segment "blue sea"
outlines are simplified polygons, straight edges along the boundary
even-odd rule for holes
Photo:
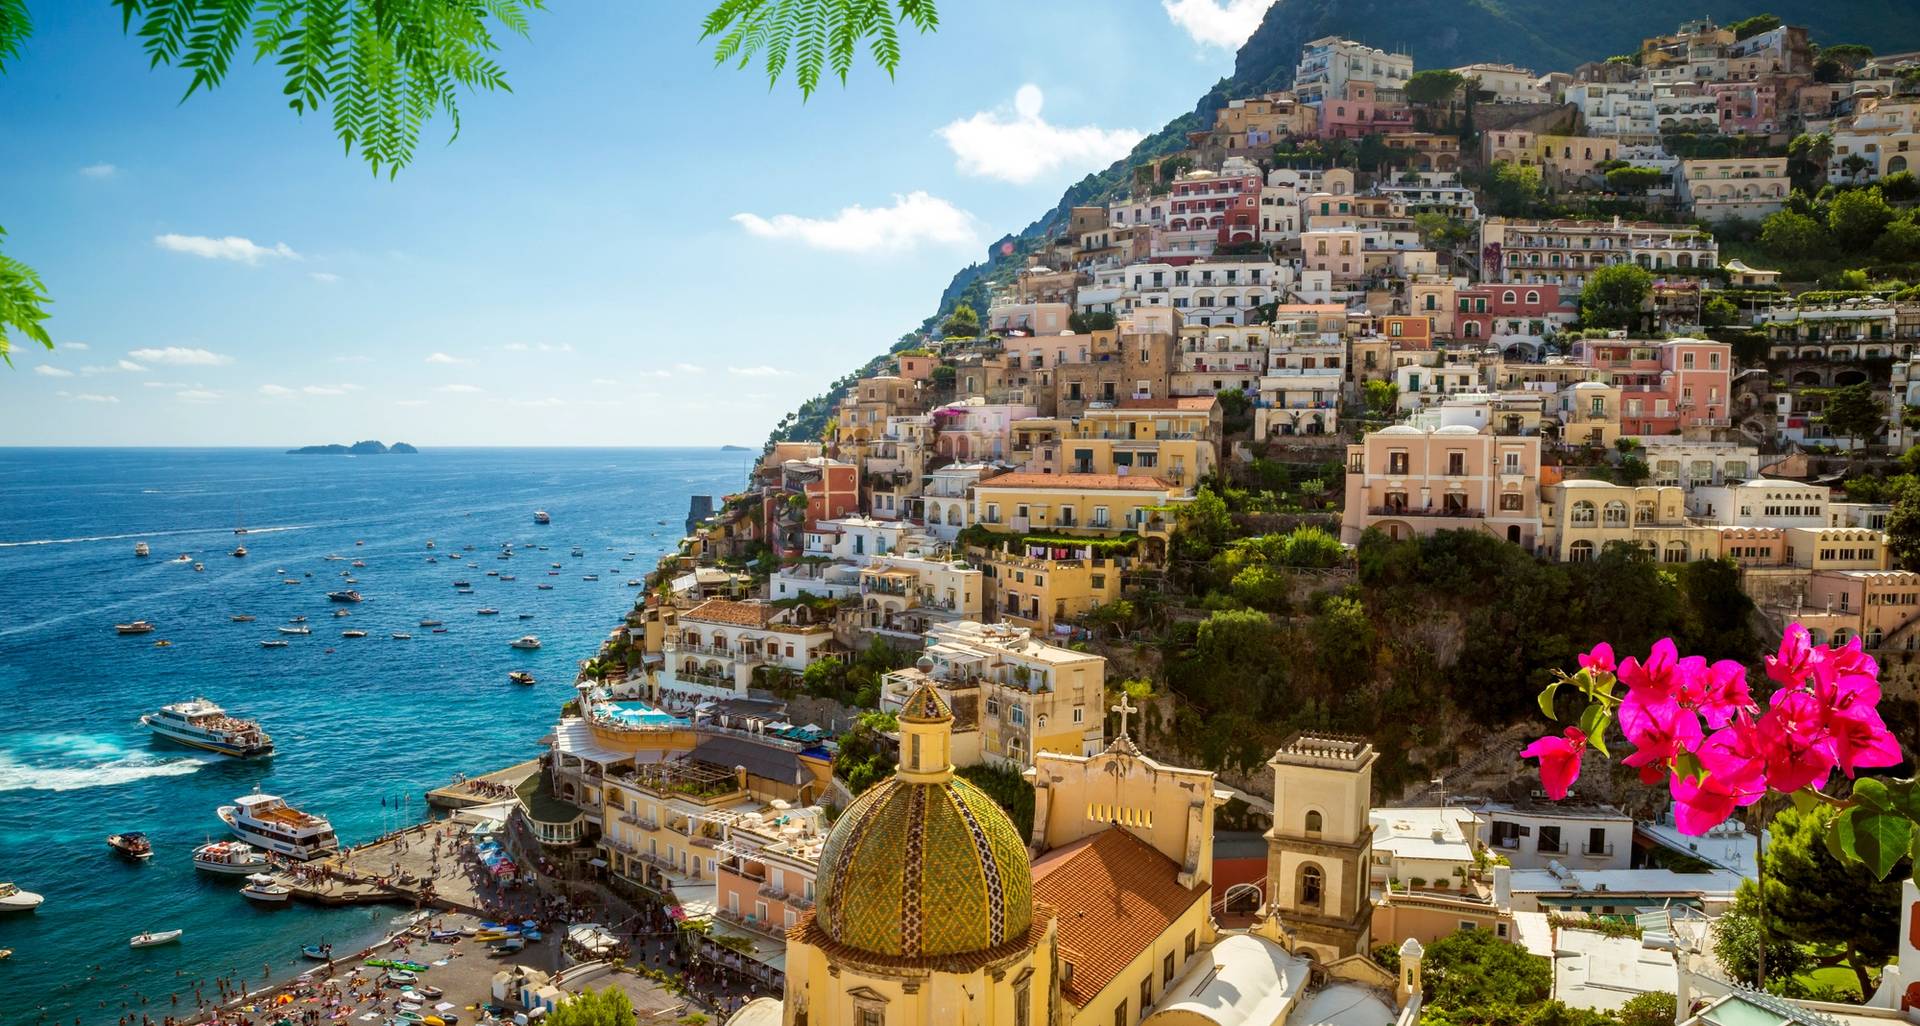
[[[532,757],[568,697],[577,661],[589,655],[640,590],[627,586],[681,537],[690,493],[723,494],[743,487],[754,453],[684,449],[448,449],[372,457],[294,456],[267,450],[0,450],[0,877],[46,897],[37,914],[0,916],[1,1022],[118,1023],[123,1000],[160,1018],[187,982],[238,971],[257,983],[267,962],[281,975],[297,963],[299,946],[324,940],[343,946],[377,932],[399,909],[259,908],[238,896],[236,879],[195,872],[191,849],[224,831],[215,808],[257,787],[331,819],[347,844],[423,818],[422,794],[460,772],[479,773]],[[263,722],[279,749],[272,759],[237,761],[152,740],[137,718],[163,704],[199,696]],[[104,843],[110,832],[145,830],[156,852],[145,865],[117,858]],[[337,620],[325,595],[349,568],[365,601]],[[314,631],[280,650],[260,647],[277,626],[303,614]],[[184,929],[179,945],[132,951],[132,934]],[[117,636],[112,626],[140,618],[159,625],[150,636]],[[544,640],[540,651],[510,650],[508,642],[530,632]],[[540,682],[531,688],[508,684],[508,670],[530,669]],[[444,635],[416,626],[423,617],[446,621]],[[204,572],[170,560],[183,553],[204,564]],[[551,526],[533,524],[534,509],[550,511]],[[455,579],[470,580],[474,594],[456,595]],[[519,555],[495,559],[506,541]]]

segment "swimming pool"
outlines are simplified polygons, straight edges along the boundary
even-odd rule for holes
[[[617,723],[634,726],[649,727],[665,727],[686,723],[682,719],[655,708],[644,702],[627,701],[598,703],[596,707],[603,716]]]

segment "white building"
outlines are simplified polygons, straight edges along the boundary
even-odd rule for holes
[[[1828,509],[1830,490],[1827,486],[1776,479],[1759,478],[1715,487],[1696,487],[1688,498],[1688,514],[1712,524],[1728,526],[1820,529],[1828,526]]]
[[[1389,52],[1354,41],[1328,36],[1307,43],[1297,66],[1293,89],[1297,102],[1316,106],[1329,99],[1345,97],[1348,82],[1366,82],[1374,84],[1382,98],[1403,93],[1406,82],[1414,72],[1413,59],[1409,54]]]

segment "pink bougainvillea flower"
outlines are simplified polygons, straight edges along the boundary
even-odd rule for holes
[[[1697,709],[1709,727],[1718,728],[1726,725],[1738,711],[1752,707],[1754,703],[1748,686],[1745,666],[1733,660],[1720,660],[1708,666],[1683,684],[1683,702]]]
[[[1710,773],[1701,779],[1675,774],[1670,781],[1670,791],[1674,799],[1673,811],[1676,827],[1681,833],[1696,836],[1701,835],[1728,819],[1736,808],[1757,802],[1765,790],[1757,784],[1746,784]]]
[[[1620,680],[1627,684],[1630,691],[1640,696],[1643,702],[1654,703],[1667,700],[1680,686],[1679,660],[1676,647],[1671,637],[1655,643],[1645,663],[1631,656],[1620,663],[1617,673]]]
[[[1848,778],[1853,778],[1855,767],[1864,768],[1892,766],[1902,762],[1902,753],[1898,742],[1887,728],[1877,711],[1871,704],[1857,704],[1843,710],[1831,713],[1826,720],[1828,750],[1835,762]]]
[[[1581,654],[1577,657],[1579,665],[1584,669],[1611,673],[1616,670],[1615,656],[1610,643],[1602,642],[1594,646],[1590,652]]]
[[[1712,775],[1729,782],[1729,786],[1755,790],[1764,789],[1766,765],[1758,728],[1749,715],[1742,713],[1727,725],[1708,736],[1695,751],[1703,767]]]
[[[1814,665],[1813,692],[1823,704],[1836,711],[1847,709],[1857,705],[1876,707],[1883,693],[1877,678],[1878,668],[1871,658],[1857,651],[1857,637],[1848,647],[1833,652],[1831,657]],[[1779,701],[1780,693],[1775,693],[1774,702]]]
[[[1856,635],[1840,648],[1830,648],[1825,652],[1823,662],[1832,664],[1832,676],[1837,679],[1865,678],[1876,682],[1876,693],[1879,670],[1877,662],[1864,651],[1860,636]]]
[[[1768,676],[1777,683],[1790,688],[1801,684],[1821,656],[1812,644],[1809,633],[1803,625],[1796,623],[1790,625],[1785,632],[1776,655],[1765,657]]]
[[[1563,799],[1579,776],[1582,757],[1588,736],[1577,727],[1567,727],[1561,736],[1547,736],[1535,741],[1520,753],[1522,758],[1539,758],[1542,786],[1554,800]]]
[[[1804,691],[1778,693],[1774,702],[1756,723],[1759,750],[1766,760],[1766,784],[1781,793],[1789,793],[1811,786],[1818,788],[1826,782],[1837,761],[1825,727],[1826,711],[1819,699]]]
[[[1668,763],[1677,754],[1697,750],[1704,738],[1699,716],[1673,701],[1649,704],[1639,701],[1637,693],[1630,693],[1618,708],[1618,721],[1628,740],[1635,746],[1635,750],[1620,761],[1625,765],[1640,769],[1642,782],[1656,784],[1665,776]]]

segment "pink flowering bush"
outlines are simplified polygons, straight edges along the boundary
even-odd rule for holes
[[[1763,707],[1751,692],[1745,668],[1738,662],[1679,655],[1671,638],[1657,642],[1644,660],[1629,657],[1616,663],[1612,647],[1603,643],[1579,657],[1579,671],[1561,675],[1540,694],[1541,710],[1553,719],[1558,690],[1574,685],[1589,700],[1577,725],[1531,743],[1521,754],[1539,760],[1543,788],[1555,799],[1563,798],[1580,775],[1582,758],[1589,747],[1610,758],[1605,737],[1615,722],[1632,749],[1620,759],[1650,785],[1666,784],[1673,798],[1676,826],[1684,833],[1700,835],[1770,793],[1788,794],[1803,808],[1823,803],[1836,809],[1827,842],[1836,855],[1864,862],[1882,879],[1911,848],[1920,849],[1920,792],[1911,780],[1854,779],[1851,796],[1843,799],[1826,793],[1836,771],[1852,780],[1857,770],[1900,764],[1903,752],[1879,715],[1879,668],[1855,637],[1842,647],[1811,644],[1807,629],[1796,623],[1788,628],[1777,653],[1765,658],[1767,676],[1777,686]]]

